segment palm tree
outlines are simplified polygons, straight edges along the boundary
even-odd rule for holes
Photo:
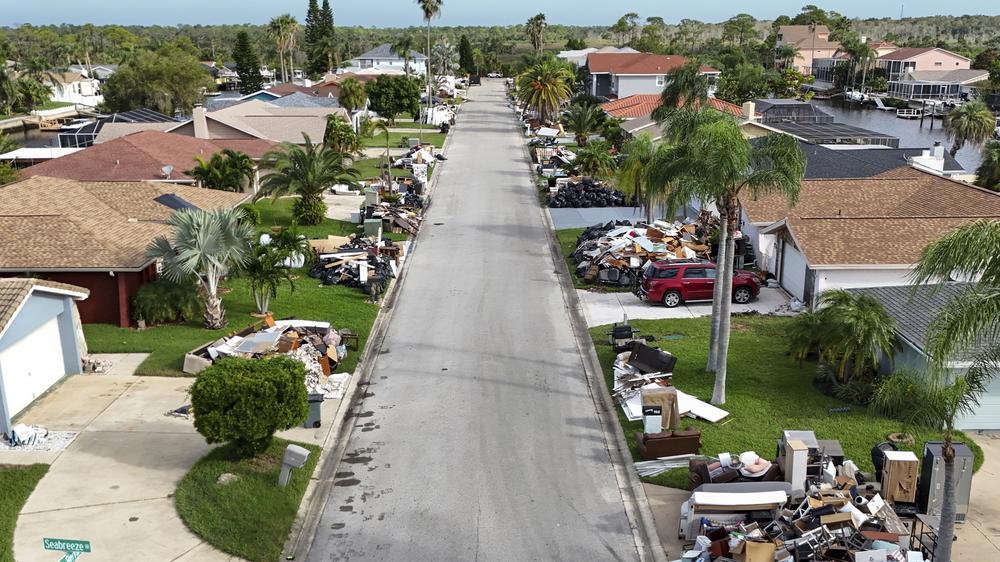
[[[340,45],[333,34],[325,34],[319,37],[313,47],[316,53],[323,56],[327,59],[328,72],[334,72],[339,66],[338,54]]]
[[[573,73],[557,60],[551,59],[546,59],[528,68],[517,77],[517,94],[521,101],[529,108],[534,110],[538,115],[541,122],[546,123],[558,110],[562,103],[569,99],[572,94],[571,84],[574,79]]]
[[[562,121],[568,131],[573,132],[575,141],[578,146],[582,147],[586,146],[589,135],[600,127],[600,123],[603,113],[599,106],[578,103],[571,105],[568,109],[563,112]]]
[[[284,266],[284,261],[289,257],[288,253],[281,250],[272,245],[255,244],[250,257],[242,267],[240,273],[247,278],[247,284],[253,298],[258,314],[263,315],[269,313],[269,304],[272,299],[276,298],[278,289],[283,282],[287,281],[293,292],[295,287],[290,269]]]
[[[271,19],[268,25],[268,34],[275,43],[276,48],[280,62],[282,77],[282,82],[287,82],[290,78],[293,68],[286,67],[284,55],[288,51],[290,62],[292,57],[290,52],[294,49],[295,35],[298,29],[298,23],[294,17],[289,14],[284,14]]]
[[[649,188],[650,184],[650,171],[656,152],[651,136],[647,133],[643,133],[628,141],[623,148],[624,158],[619,167],[617,177],[617,185],[627,194],[635,198],[635,200],[645,208],[646,212],[647,223],[653,223],[652,209],[655,203],[654,194]]]
[[[340,184],[355,186],[360,175],[358,170],[346,164],[344,154],[322,144],[314,144],[307,135],[303,135],[305,143],[301,146],[286,142],[263,156],[262,166],[273,171],[264,178],[256,199],[266,196],[277,198],[282,196],[295,195],[299,197],[293,208],[293,214],[298,224],[312,225],[321,223],[325,219],[326,206],[323,200],[323,193],[329,187]]]
[[[544,30],[547,25],[545,16],[542,12],[528,19],[525,27],[525,31],[536,55],[541,56],[544,46]]]
[[[615,159],[611,156],[607,143],[603,141],[597,141],[587,145],[577,152],[577,156],[573,163],[578,170],[580,174],[596,178],[607,179],[613,176],[616,168]]]
[[[336,114],[332,114],[327,117],[327,122],[323,142],[325,146],[335,151],[348,155],[356,155],[361,153],[362,149],[362,141],[360,135],[355,132],[351,124]]]
[[[792,62],[800,55],[800,50],[792,44],[784,44],[777,48],[775,52],[776,59],[782,62],[783,67],[787,68],[787,67],[791,66]]]
[[[946,115],[944,124],[953,140],[953,145],[950,152],[953,158],[966,143],[976,146],[980,145],[990,138],[995,129],[995,118],[987,106],[982,101],[974,100],[954,109]]]
[[[392,52],[393,52],[404,60],[404,71],[406,76],[409,77],[411,69],[410,62],[412,59],[412,53],[415,47],[415,42],[412,36],[406,35],[396,39],[391,46]]]
[[[363,108],[367,100],[367,95],[363,84],[357,78],[350,77],[343,80],[340,84],[338,96],[338,100],[341,106],[351,114]]]
[[[691,59],[671,75],[661,94],[661,105],[653,111],[652,117],[662,125],[673,112],[680,108],[690,107],[697,108],[708,101],[709,80],[701,71],[701,64],[697,60]]]
[[[13,109],[20,101],[21,92],[17,86],[17,80],[6,70],[0,67],[0,108],[5,116],[13,114]]]
[[[208,161],[199,156],[195,156],[196,166],[187,173],[196,180],[201,187],[229,191],[242,191],[245,186],[253,184],[257,169],[253,161],[247,154],[230,149],[225,149],[220,152],[213,154]]]
[[[219,282],[233,268],[238,268],[246,263],[250,255],[249,239],[253,234],[253,226],[243,220],[242,210],[229,208],[210,211],[187,209],[176,212],[166,222],[171,228],[170,238],[158,236],[147,249],[148,257],[162,260],[163,274],[168,280],[179,283],[194,277],[198,280],[205,303],[205,326],[209,329],[220,329],[226,326],[224,307],[218,293]]]
[[[976,171],[976,178],[975,185],[996,191],[1000,191],[1000,141],[991,140],[984,145],[982,153],[983,158],[981,164]]]
[[[385,148],[383,167],[385,178],[388,184],[389,176],[391,175],[390,168],[390,155],[389,157],[390,145],[391,129],[388,123],[384,120],[380,120],[373,123],[372,128],[373,134],[384,134]]]
[[[34,110],[37,106],[43,105],[48,102],[52,93],[51,88],[33,77],[23,76],[17,79],[16,84],[19,94],[20,102],[29,113]]]
[[[432,52],[434,63],[432,67],[435,74],[443,76],[447,76],[454,75],[458,70],[458,51],[451,43],[445,41],[435,44],[432,48]]]
[[[878,299],[869,295],[856,294],[843,290],[831,290],[823,293],[820,299],[820,309],[817,314],[822,325],[821,346],[824,356],[838,360],[837,377],[843,383],[847,382],[849,367],[856,376],[867,369],[876,370],[881,357],[891,358],[898,344],[895,332],[895,322],[888,314]]]
[[[742,196],[754,197],[772,193],[784,194],[791,205],[797,202],[800,183],[805,171],[805,158],[795,138],[784,135],[767,136],[752,144],[746,140],[734,119],[711,110],[693,111],[687,110],[674,115],[668,128],[668,136],[673,144],[667,161],[657,169],[657,183],[674,182],[674,187],[667,194],[671,207],[697,198],[715,201],[721,218],[720,246],[716,282],[716,298],[713,304],[713,323],[718,322],[717,338],[710,345],[708,369],[717,372],[712,404],[724,404],[730,329],[730,318],[735,238],[739,216],[739,201]]]
[[[427,59],[426,77],[427,113],[429,119],[431,105],[433,96],[431,90],[431,73],[432,69],[431,60],[431,20],[435,17],[439,16],[443,4],[443,0],[415,0],[420,8],[427,27],[427,49],[426,53]],[[422,128],[418,134],[419,141],[422,142]]]
[[[957,418],[973,412],[988,384],[1000,374],[1000,265],[996,257],[996,248],[1000,246],[1000,220],[982,220],[961,226],[925,248],[913,275],[913,284],[917,286],[945,279],[960,278],[979,279],[976,283],[950,300],[930,324],[926,348],[930,362],[931,376],[905,380],[886,379],[876,392],[875,404],[885,406],[898,405],[904,400],[908,407],[902,410],[909,421],[918,421],[935,428],[943,428],[944,488],[937,544],[934,554],[934,560],[951,560],[955,518],[955,450],[952,446]],[[971,366],[962,374],[947,371],[946,364],[958,354],[971,358]]]

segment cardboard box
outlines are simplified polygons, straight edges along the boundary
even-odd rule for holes
[[[842,528],[848,526],[853,526],[853,523],[851,513],[834,513],[836,514],[825,515],[821,516],[820,520],[822,525],[824,525],[831,529]]]
[[[732,552],[732,558],[738,562],[773,562],[777,547],[774,542],[744,541],[739,544]]]
[[[882,475],[882,492],[887,502],[915,502],[917,489],[918,459],[912,451],[886,451]]]

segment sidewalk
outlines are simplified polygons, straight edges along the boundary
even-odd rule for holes
[[[91,541],[93,552],[87,554],[87,560],[212,561],[235,560],[204,543],[187,529],[175,510],[173,494],[177,484],[195,462],[212,449],[194,429],[191,420],[167,416],[163,413],[190,402],[187,392],[194,379],[106,375],[76,375],[66,380],[60,387],[32,406],[22,419],[26,423],[46,426],[50,429],[81,432],[63,452],[21,453],[23,462],[51,462],[49,470],[23,508],[15,531],[14,552],[18,562],[51,561],[54,554],[41,549],[42,537],[70,538]],[[296,428],[279,434],[283,438],[321,444],[334,424],[326,423],[319,429]],[[332,421],[341,401],[329,400],[323,403],[323,419]]]

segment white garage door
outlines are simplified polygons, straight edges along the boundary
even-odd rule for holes
[[[62,348],[60,342],[57,318],[52,318],[33,332],[0,353],[0,372],[2,372],[4,388],[10,417],[16,415],[66,374]]]
[[[985,391],[979,398],[979,406],[975,407],[975,413],[970,415],[961,417],[956,423],[957,429],[970,430],[1000,430],[1000,379],[994,379],[987,387]]]
[[[782,251],[783,253],[780,284],[788,293],[804,302],[806,271],[806,261],[803,255],[790,244],[785,242]]]

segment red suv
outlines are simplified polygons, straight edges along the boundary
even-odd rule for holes
[[[685,301],[712,300],[716,273],[716,264],[707,261],[695,260],[668,260],[648,263],[644,268],[640,288],[640,296],[650,302],[660,302],[669,307],[675,307]],[[750,271],[735,270],[733,280],[732,297],[734,302],[744,304],[757,297],[761,284],[759,277]]]

